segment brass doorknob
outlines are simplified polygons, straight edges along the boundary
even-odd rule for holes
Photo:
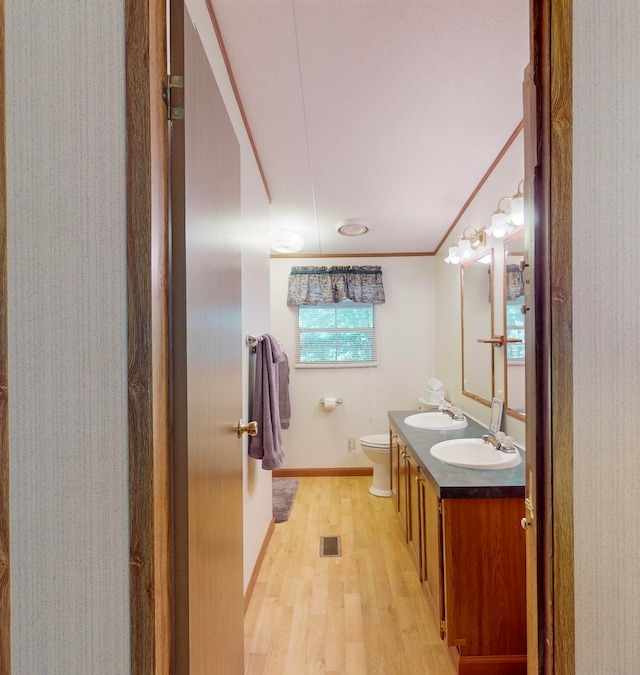
[[[252,421],[246,424],[243,423],[242,419],[239,419],[237,425],[237,432],[238,438],[241,438],[244,433],[247,433],[251,436],[256,436],[258,431],[258,425],[256,421]]]

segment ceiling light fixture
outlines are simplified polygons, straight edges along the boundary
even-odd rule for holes
[[[304,246],[304,240],[302,236],[293,232],[281,231],[274,234],[271,241],[271,249],[279,253],[290,254],[299,252]]]
[[[471,258],[476,250],[484,246],[486,241],[485,230],[477,230],[472,227],[466,227],[462,234],[455,239],[453,246],[449,247],[448,254],[444,261],[450,264],[458,264]]]
[[[337,231],[344,236],[361,236],[369,231],[369,226],[363,221],[353,219],[351,220],[345,220],[338,224]]]

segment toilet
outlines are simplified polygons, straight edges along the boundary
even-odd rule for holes
[[[368,491],[375,496],[384,497],[390,497],[392,493],[390,487],[390,462],[389,433],[364,436],[359,439],[361,448],[366,457],[373,463],[373,477],[371,486]]]

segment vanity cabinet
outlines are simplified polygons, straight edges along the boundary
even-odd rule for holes
[[[423,588],[440,626],[442,638],[449,649],[453,661],[461,675],[512,675],[526,672],[525,534],[520,525],[523,503],[520,497],[462,496],[467,492],[454,492],[452,496],[441,496],[440,488],[428,471],[416,459],[411,448],[392,425],[392,445],[391,462],[394,504]],[[475,495],[472,488],[467,494]]]

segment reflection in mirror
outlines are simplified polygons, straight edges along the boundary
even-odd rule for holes
[[[493,249],[484,252],[479,256],[461,265],[460,272],[462,344],[462,394],[490,406],[493,395],[493,348],[491,343],[479,342],[493,337]]]
[[[521,264],[524,259],[524,249],[523,232],[520,231],[504,241],[504,323],[507,342],[505,350],[505,391],[506,413],[519,419],[525,420],[525,337],[524,316],[521,308],[525,301],[524,294],[524,282]]]

